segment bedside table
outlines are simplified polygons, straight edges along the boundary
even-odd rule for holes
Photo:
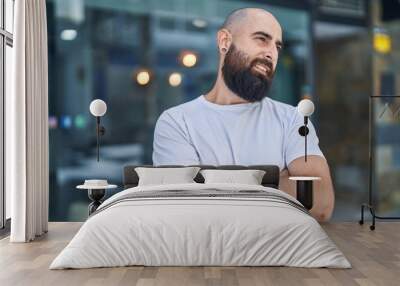
[[[89,204],[88,208],[88,212],[89,216],[100,206],[104,197],[105,197],[106,189],[110,189],[118,187],[115,185],[108,184],[107,180],[85,180],[84,184],[76,186],[77,189],[86,189],[88,192],[88,196],[91,201],[93,201]]]

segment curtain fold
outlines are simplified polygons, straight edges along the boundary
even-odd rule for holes
[[[9,170],[6,174],[6,186],[11,189],[11,242],[26,242],[30,241],[46,232],[48,228],[48,191],[49,187],[48,146],[48,81],[46,4],[44,0],[20,0],[15,2],[14,43],[13,53],[15,66],[13,72],[13,92],[7,103],[6,118],[6,164]]]

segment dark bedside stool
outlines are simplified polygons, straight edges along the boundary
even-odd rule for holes
[[[303,204],[303,206],[309,210],[312,208],[313,204],[313,181],[320,180],[322,179],[319,177],[315,177],[299,176],[297,177],[289,177],[289,181],[290,180],[296,181],[296,199]]]
[[[86,189],[88,192],[88,196],[91,201],[93,201],[89,204],[88,208],[88,212],[89,216],[100,206],[104,197],[105,197],[106,189],[112,189],[117,187],[117,185],[112,185],[108,184],[107,180],[85,180],[84,184],[76,187],[78,189]]]

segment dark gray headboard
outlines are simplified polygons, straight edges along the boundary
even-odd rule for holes
[[[279,184],[279,167],[274,165],[251,165],[247,166],[237,165],[221,165],[217,166],[209,165],[189,165],[192,166],[196,166],[202,169],[216,169],[229,170],[252,169],[263,170],[267,173],[263,176],[262,185],[268,187],[278,188]],[[135,170],[133,170],[137,167],[150,167],[154,168],[177,167],[186,167],[181,165],[164,165],[160,166],[144,165],[129,165],[124,167],[123,180],[124,189],[125,189],[137,186],[139,178]],[[200,173],[193,179],[198,183],[204,183],[204,179]]]

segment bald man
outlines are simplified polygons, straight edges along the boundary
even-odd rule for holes
[[[310,132],[308,136],[308,161],[304,161],[304,138],[298,134],[298,129],[303,123],[303,119],[297,112],[295,107],[273,100],[267,96],[270,88],[277,64],[279,53],[282,48],[282,28],[274,16],[266,10],[253,8],[238,9],[230,14],[217,34],[217,42],[219,53],[218,75],[214,86],[209,92],[193,100],[164,111],[157,121],[154,134],[153,165],[177,164],[182,165],[200,164],[223,165],[240,165],[271,164],[279,166],[281,172],[279,188],[295,197],[295,184],[288,180],[288,176],[318,176],[323,179],[314,184],[314,203],[311,214],[320,221],[327,221],[331,216],[334,205],[334,194],[328,164],[318,145],[318,138],[311,122],[309,126]]]

